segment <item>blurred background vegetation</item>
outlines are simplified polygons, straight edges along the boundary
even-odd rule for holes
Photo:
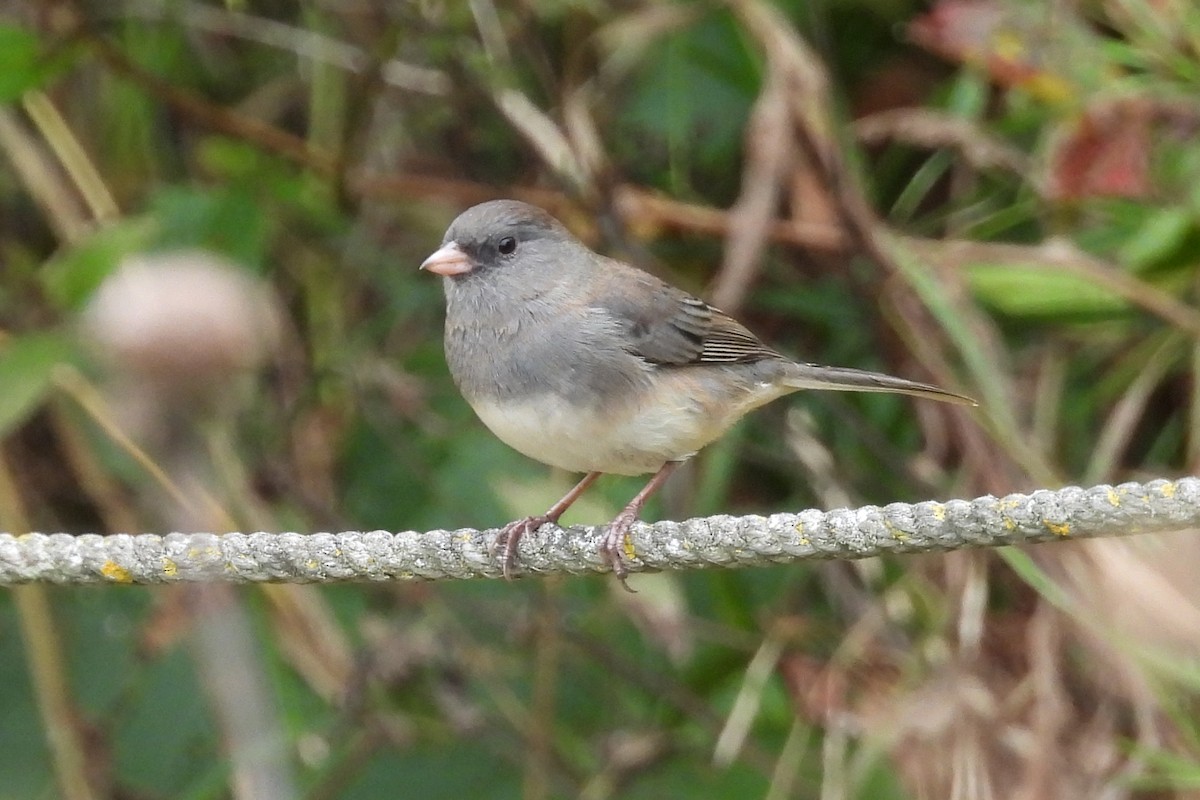
[[[980,398],[977,412],[882,396],[802,395],[759,411],[677,476],[650,516],[741,513],[928,499],[1195,473],[1200,456],[1200,312],[1200,7],[1190,0],[861,0],[690,2],[543,0],[447,2],[69,2],[0,3],[0,529],[12,531],[318,530],[489,527],[544,508],[573,480],[511,453],[476,421],[449,381],[441,353],[441,285],[415,269],[459,210],[487,198],[513,196],[547,206],[589,243],[707,296],[796,357],[930,380]],[[633,596],[605,577],[418,585],[51,589],[33,586],[0,593],[0,798],[735,797],[1184,797],[1200,788],[1200,542],[1179,535],[989,553],[632,578]],[[610,477],[564,520],[599,523],[617,511],[640,484]]]

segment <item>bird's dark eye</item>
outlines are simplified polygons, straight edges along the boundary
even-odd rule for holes
[[[501,255],[511,255],[517,248],[517,242],[515,238],[508,235],[507,237],[501,238],[498,243],[498,250]]]

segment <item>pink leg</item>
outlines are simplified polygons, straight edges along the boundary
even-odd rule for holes
[[[526,517],[514,521],[503,527],[492,545],[492,552],[503,546],[503,556],[502,571],[505,578],[511,580],[513,569],[516,563],[517,546],[522,536],[534,532],[545,523],[557,523],[561,516],[602,473],[598,472],[590,472],[583,479],[543,515]]]
[[[646,485],[615,518],[606,531],[600,547],[601,555],[609,565],[626,590],[631,591],[626,582],[628,572],[624,558],[624,550],[629,529],[638,518],[646,502],[666,481],[683,461],[666,462]]]

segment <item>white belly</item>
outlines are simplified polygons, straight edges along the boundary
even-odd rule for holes
[[[573,472],[598,472],[636,476],[657,471],[666,462],[686,459],[723,434],[735,421],[751,409],[787,392],[768,385],[758,385],[735,399],[724,397],[721,402],[704,404],[688,392],[671,392],[677,399],[673,404],[629,402],[612,411],[569,409],[563,399],[552,394],[517,402],[479,401],[471,403],[476,414],[497,437],[529,458]]]
[[[485,425],[501,440],[523,454],[540,462],[574,472],[601,472],[614,474],[635,475],[656,472],[666,461],[686,459],[722,432],[706,438],[703,432],[703,416],[691,405],[622,410],[618,413],[600,414],[592,410],[567,409],[564,401],[556,396],[545,396],[517,403],[475,403],[473,408]]]

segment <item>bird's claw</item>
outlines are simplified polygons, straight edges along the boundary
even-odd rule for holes
[[[506,580],[512,580],[517,560],[517,547],[521,538],[525,535],[534,533],[544,524],[557,521],[547,515],[522,517],[505,525],[496,536],[490,547],[490,554],[492,558],[496,557],[498,552],[502,550],[501,566],[503,575]]]
[[[598,551],[606,565],[610,566],[614,574],[625,590],[631,593],[637,593],[626,583],[629,572],[626,562],[625,551],[629,532],[633,524],[637,519],[637,514],[622,512],[607,526]]]
[[[626,591],[636,593],[627,583],[629,573],[625,554],[629,531],[638,518],[636,512],[625,511],[618,515],[606,528],[599,547],[601,558],[611,569]],[[512,580],[517,562],[517,548],[522,537],[535,532],[544,524],[558,521],[549,515],[523,517],[506,524],[499,532],[490,546],[490,555],[495,558],[500,554],[502,574],[508,580]]]

